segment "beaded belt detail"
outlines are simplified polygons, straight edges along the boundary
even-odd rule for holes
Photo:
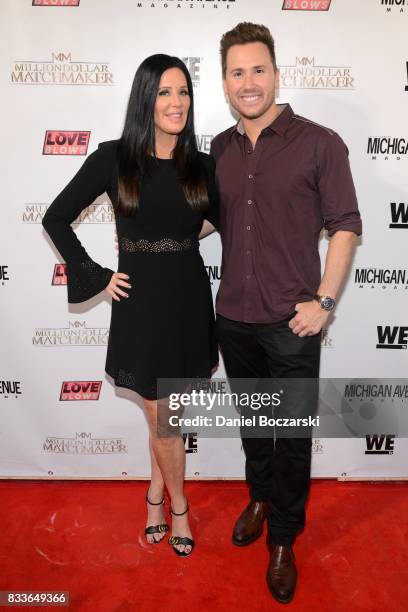
[[[123,251],[132,252],[149,252],[153,253],[170,252],[178,252],[190,250],[198,247],[198,240],[194,240],[189,238],[179,241],[169,238],[163,238],[156,241],[152,241],[145,239],[138,239],[136,242],[125,237],[120,238],[120,247]]]

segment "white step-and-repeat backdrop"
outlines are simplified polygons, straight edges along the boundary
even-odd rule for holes
[[[408,0],[2,0],[0,9],[2,130],[4,141],[2,167],[3,200],[0,210],[0,291],[2,315],[0,389],[0,476],[5,477],[146,477],[149,472],[146,423],[136,395],[114,387],[104,371],[111,303],[103,294],[81,305],[68,305],[64,264],[40,224],[47,207],[99,142],[119,137],[131,84],[137,66],[147,56],[160,51],[181,57],[191,71],[196,95],[196,125],[200,149],[208,152],[212,137],[235,122],[223,96],[218,48],[221,34],[243,20],[267,24],[275,38],[281,75],[280,102],[289,101],[295,112],[338,131],[348,146],[363,219],[364,235],[333,321],[323,336],[321,376],[353,379],[357,377],[390,378],[407,376],[408,297],[408,199],[407,52]],[[380,477],[407,477],[408,439],[379,433],[378,439],[313,439],[313,476]],[[190,435],[186,439],[188,477],[243,477],[243,453],[238,439],[206,439]],[[108,196],[103,196],[82,213],[75,226],[82,243],[97,263],[116,269],[117,253],[114,220]],[[202,241],[201,247],[215,295],[219,284],[221,244],[217,233]],[[321,254],[324,259],[328,240],[321,240]],[[403,350],[381,350],[385,345]]]

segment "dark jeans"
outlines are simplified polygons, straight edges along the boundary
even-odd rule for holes
[[[294,542],[297,532],[305,526],[305,504],[309,493],[310,483],[311,450],[312,442],[311,437],[301,438],[243,438],[242,443],[246,458],[246,478],[252,500],[269,502],[268,528],[273,542],[280,545],[290,545]],[[263,324],[237,322],[217,314],[217,325],[221,350],[228,378],[319,378],[321,333],[301,338],[293,333],[287,324],[291,317],[277,323]]]

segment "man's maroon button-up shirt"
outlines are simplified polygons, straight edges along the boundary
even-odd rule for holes
[[[313,299],[321,280],[321,266],[318,248],[320,232],[324,226],[330,237],[338,230],[347,230],[361,235],[362,228],[355,190],[348,160],[348,149],[338,134],[295,114],[287,103],[275,120],[261,132],[254,149],[243,129],[242,122],[216,136],[212,141],[211,152],[216,162],[216,178],[220,196],[220,215],[219,228],[223,245],[222,264],[222,277],[216,301],[216,312],[230,319],[252,323],[268,323],[283,320],[292,314],[296,303]]]

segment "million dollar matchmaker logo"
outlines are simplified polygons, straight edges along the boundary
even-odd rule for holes
[[[280,87],[283,89],[313,89],[336,90],[354,90],[354,78],[351,73],[351,67],[343,66],[335,66],[319,65],[315,63],[315,57],[296,57],[295,65],[284,65],[279,67],[280,79]]]
[[[13,69],[11,73],[11,83],[19,85],[62,85],[85,86],[113,86],[114,84],[112,73],[107,62],[83,61],[73,61],[70,53],[57,52],[51,54],[51,61],[23,60],[15,61]]]
[[[123,438],[109,437],[111,438],[97,438],[93,437],[91,432],[76,433],[72,438],[67,437],[47,436],[43,445],[43,451],[47,453],[87,455],[114,454],[127,454],[127,448]]]
[[[333,340],[331,336],[329,335],[329,331],[326,329],[322,329],[321,332],[321,348],[324,349],[329,349],[333,348]]]
[[[324,449],[322,441],[319,439],[313,439],[312,442],[312,453],[317,454],[322,454],[324,453]]]
[[[42,347],[47,347],[86,346],[107,346],[109,334],[109,329],[100,327],[91,328],[87,326],[85,321],[69,321],[68,327],[62,328],[37,328],[34,333],[32,340],[33,346]]]
[[[137,8],[153,9],[158,8],[169,9],[167,8],[181,9],[185,8],[192,9],[199,9],[197,8],[206,9],[210,8],[219,9],[230,9],[236,6],[240,0],[158,0],[154,1],[148,0],[144,0],[135,2]]]
[[[114,212],[110,201],[104,196],[100,196],[94,203],[90,205],[81,212],[77,219],[73,221],[72,225],[78,225],[79,223],[96,224],[110,224],[114,223]],[[41,225],[44,216],[49,204],[45,203],[25,203],[23,209],[21,220],[23,224],[34,224]]]
[[[308,11],[328,11],[330,8],[331,0],[284,0],[282,10]]]

